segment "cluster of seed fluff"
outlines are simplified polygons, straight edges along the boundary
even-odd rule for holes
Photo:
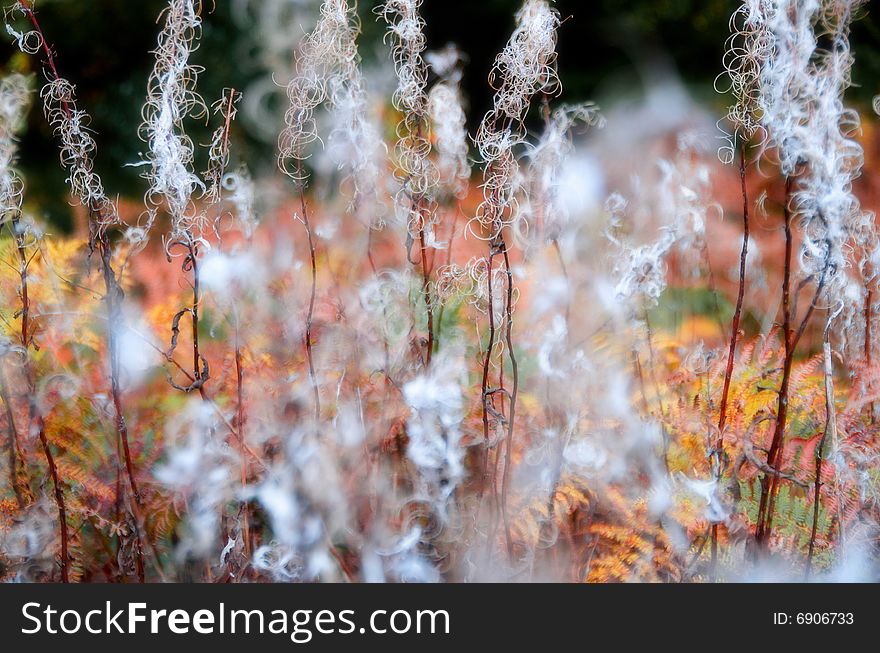
[[[432,366],[429,374],[417,377],[403,385],[403,397],[411,412],[406,428],[409,441],[406,454],[418,470],[414,499],[431,505],[434,514],[445,520],[447,516],[450,499],[464,476],[463,458],[464,452],[460,443],[462,422],[464,414],[464,401],[462,389],[467,383],[466,373],[462,359],[454,359],[447,356]]]
[[[863,0],[825,0],[816,28],[817,33],[830,42],[830,46],[817,54],[809,71],[813,90],[813,98],[805,124],[808,135],[801,141],[801,159],[805,166],[804,172],[798,179],[793,205],[802,222],[804,238],[800,259],[802,271],[818,283],[825,282],[827,287],[842,281],[843,277],[839,273],[845,266],[849,239],[854,232],[860,231],[870,217],[861,210],[860,204],[852,189],[853,180],[859,176],[863,162],[862,148],[851,136],[859,130],[859,114],[844,106],[844,93],[851,84],[852,55],[849,44],[849,28],[854,11]]]
[[[165,438],[169,448],[167,460],[156,470],[156,479],[175,493],[177,502],[186,506],[186,517],[180,531],[181,539],[174,552],[180,560],[204,560],[213,551],[220,536],[221,518],[226,506],[234,502],[242,491],[235,472],[239,462],[234,451],[218,436],[219,426],[216,413],[211,405],[200,400],[191,400],[174,420],[166,424]]]
[[[475,219],[486,233],[478,234],[473,221],[469,224],[469,231],[478,237],[493,241],[499,237],[503,229],[512,222],[515,206],[515,198],[520,182],[520,172],[514,148],[524,140],[523,121],[532,96],[539,92],[550,94],[558,92],[559,82],[556,72],[556,30],[559,24],[559,14],[544,0],[527,0],[516,16],[516,27],[504,49],[496,59],[489,79],[495,91],[492,110],[485,115],[479,127],[475,141],[484,166],[483,183],[483,201],[479,207]]]
[[[658,163],[661,176],[657,190],[657,198],[650,211],[658,217],[661,224],[675,235],[675,248],[680,254],[682,262],[698,276],[702,267],[707,224],[711,213],[723,214],[723,209],[711,200],[711,175],[707,160],[706,138],[698,132],[684,132],[679,136],[676,155],[671,160],[661,159]]]
[[[637,315],[642,309],[655,307],[666,286],[666,257],[675,242],[672,232],[667,230],[655,243],[635,247],[621,246],[614,270],[617,277],[615,292],[618,300],[631,305]]]
[[[237,170],[225,173],[222,179],[222,189],[228,202],[233,206],[236,219],[245,237],[249,240],[253,237],[258,221],[255,204],[256,190],[254,181],[248,169],[243,165]]]
[[[68,173],[67,182],[75,198],[89,210],[93,236],[98,236],[109,227],[120,224],[115,206],[107,197],[100,177],[95,173],[93,160],[96,144],[89,131],[90,116],[84,111],[77,108],[74,84],[59,76],[53,66],[46,71],[47,81],[40,94],[46,119],[58,139],[61,163]],[[18,14],[26,14],[25,8],[20,4],[14,4],[7,11],[6,30],[15,40],[20,50],[29,55],[37,54],[47,46],[38,30],[19,32],[8,22]]]
[[[615,299],[627,307],[632,317],[641,318],[644,310],[656,306],[667,285],[666,272],[666,257],[675,244],[676,239],[675,230],[665,225],[660,236],[655,242],[639,245],[632,242],[627,223],[627,219],[630,209],[628,201],[618,193],[613,193],[606,201],[605,209],[609,217],[609,227],[606,233],[608,238],[615,247],[613,259],[613,272],[616,283],[614,290]]]
[[[171,241],[188,240],[202,228],[192,201],[193,192],[204,189],[204,184],[193,170],[194,145],[184,131],[184,120],[191,115],[196,116],[206,111],[204,103],[195,90],[199,69],[188,62],[201,27],[199,2],[192,0],[171,0],[165,11],[165,25],[158,38],[154,67],[148,80],[147,94],[140,133],[149,146],[149,163],[152,169],[145,175],[151,185],[145,196],[149,205],[158,206],[164,199],[172,219]]]
[[[561,176],[564,172],[564,165],[574,150],[572,142],[572,129],[578,124],[600,128],[604,122],[596,106],[590,102],[572,106],[566,105],[557,109],[548,118],[544,132],[528,154],[529,165],[528,184],[530,221],[539,227],[540,236],[551,241],[558,241],[569,222],[570,217],[567,205],[560,196]]]
[[[53,129],[60,142],[59,146],[61,163],[68,171],[67,181],[73,194],[82,205],[88,208],[93,226],[98,234],[110,227],[120,224],[116,207],[106,195],[101,177],[94,171],[94,155],[96,144],[89,131],[90,116],[83,110],[77,108],[74,85],[65,79],[57,78],[48,82],[40,92],[47,121]]]
[[[487,258],[483,256],[472,257],[464,266],[454,263],[439,267],[437,275],[437,291],[439,300],[443,303],[455,300],[465,300],[478,314],[487,315],[492,309],[492,317],[497,327],[503,323],[505,308],[505,293],[506,273],[502,267],[495,266],[489,271]],[[512,294],[512,311],[520,298],[520,290],[515,287]],[[503,343],[499,342],[497,346],[503,350]]]
[[[556,59],[557,29],[560,22],[558,12],[543,0],[527,0],[516,15],[516,27],[505,47],[496,59],[489,80],[496,92],[493,110],[497,115],[517,122],[522,120],[531,99],[537,93],[554,94],[559,91],[559,81],[556,70]]]
[[[333,108],[331,119],[333,126],[329,139],[328,152],[344,175],[344,181],[351,184],[351,199],[350,210],[368,215],[371,227],[380,228],[384,223],[382,203],[383,177],[383,164],[387,156],[387,148],[381,136],[380,129],[373,118],[363,74],[358,63],[359,59],[350,67],[347,76],[332,83],[330,91]]]
[[[406,225],[410,236],[426,231],[432,233],[434,214],[433,196],[438,180],[438,172],[430,158],[431,148],[430,125],[428,118],[427,67],[423,54],[426,44],[424,32],[425,23],[418,11],[422,0],[388,0],[376,10],[381,13],[388,26],[386,41],[390,40],[392,57],[397,77],[397,86],[392,97],[392,104],[402,115],[397,127],[397,141],[396,146],[397,174],[402,186],[396,197],[398,216]]]
[[[460,197],[466,192],[471,172],[468,156],[468,137],[466,125],[466,119],[460,85],[461,79],[461,64],[463,56],[456,47],[450,44],[442,50],[427,53],[426,60],[440,79],[431,88],[428,98],[428,112],[435,140],[434,148],[437,154],[437,165],[442,185],[454,195]]]
[[[230,161],[230,124],[235,120],[238,110],[237,105],[241,98],[241,94],[230,88],[226,88],[212,107],[213,113],[220,118],[220,123],[213,133],[208,153],[209,158],[208,167],[204,174],[207,191],[206,195],[210,202],[215,204],[221,201],[223,190],[223,180]]]
[[[284,439],[278,459],[266,471],[260,481],[251,491],[264,510],[271,524],[274,541],[262,552],[258,552],[254,555],[287,560],[280,575],[288,573],[305,580],[338,580],[338,564],[332,560],[327,546],[343,532],[349,518],[347,498],[344,491],[346,485],[342,477],[342,461],[346,460],[349,448],[333,442],[338,434],[328,425],[323,435],[328,437],[323,441],[315,435],[312,429],[294,426]]]
[[[773,0],[744,0],[730,18],[730,36],[727,40],[723,62],[728,83],[725,88],[721,88],[716,80],[716,91],[732,93],[735,102],[728,108],[727,119],[734,131],[727,136],[727,144],[719,149],[719,158],[725,163],[731,163],[734,159],[738,138],[750,139],[761,127],[761,118],[759,109],[762,69],[773,51],[773,33],[767,29],[767,19],[777,9]]]
[[[22,204],[23,183],[15,168],[17,157],[17,143],[16,134],[28,105],[30,92],[26,77],[18,74],[13,74],[0,79],[0,224],[19,212]]]
[[[771,44],[771,51],[763,63],[760,76],[759,108],[767,137],[764,145],[775,148],[783,175],[792,175],[806,160],[806,152],[814,136],[810,118],[813,113],[817,90],[812,72],[817,46],[817,37],[814,29],[821,7],[821,0],[775,0],[765,16],[766,27]]]
[[[305,184],[309,177],[302,164],[311,155],[307,148],[319,139],[315,110],[328,99],[332,99],[331,90],[341,88],[341,80],[351,78],[351,71],[358,63],[356,36],[358,30],[354,8],[345,0],[325,0],[321,5],[319,18],[314,30],[305,37],[301,45],[296,67],[296,73],[287,86],[288,105],[284,118],[284,125],[278,140],[278,166],[283,173],[299,184]]]

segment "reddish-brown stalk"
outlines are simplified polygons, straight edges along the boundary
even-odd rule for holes
[[[319,388],[314,363],[312,330],[317,288],[317,275],[316,250],[306,204],[304,188],[300,187],[300,199],[303,225],[306,231],[309,250],[311,274],[310,297],[306,320],[305,343],[308,364],[314,399],[314,414],[316,426],[320,420],[320,403]]]
[[[778,395],[775,427],[766,462],[771,468],[775,468],[775,460],[786,421],[788,402],[788,391],[791,368],[789,363],[792,346],[791,337],[790,290],[792,250],[791,209],[793,178],[788,175],[785,182],[785,191],[783,212],[784,217],[785,250],[782,289],[782,301],[783,321],[782,330],[784,350],[783,374]],[[760,547],[766,538],[766,517],[768,500],[771,489],[771,478],[765,474],[761,480],[761,490],[755,538]]]
[[[812,299],[797,329],[793,330],[793,324],[796,317],[792,308],[790,283],[791,271],[792,247],[791,213],[790,204],[792,198],[793,178],[789,176],[786,180],[784,215],[784,224],[786,243],[783,282],[783,319],[784,357],[781,381],[777,404],[776,420],[773,435],[767,457],[767,465],[774,473],[765,473],[761,481],[761,493],[756,528],[755,539],[759,549],[764,547],[771,534],[775,500],[781,476],[780,464],[783,459],[791,374],[795,350],[809,322],[824,288],[829,265],[827,258],[824,264]]]
[[[490,446],[489,423],[489,404],[491,400],[489,392],[489,370],[492,352],[494,348],[496,331],[493,300],[492,275],[495,252],[494,247],[490,246],[489,256],[486,260],[487,272],[487,282],[489,329],[489,340],[483,362],[481,390],[482,412],[482,419],[485,451],[482,462],[482,481],[479,492],[480,503],[489,478],[489,462]]]
[[[509,257],[508,247],[502,236],[501,244],[507,282],[505,309],[505,340],[512,371],[512,383],[507,424],[507,434],[505,450],[505,460],[502,478],[501,501],[502,518],[504,522],[508,555],[511,560],[513,559],[513,549],[510,525],[507,510],[511,463],[513,452],[513,440],[515,413],[519,382],[519,376],[518,367],[512,340],[513,314],[513,277]]]
[[[199,332],[199,313],[201,302],[201,291],[198,243],[191,230],[187,229],[181,238],[171,244],[171,247],[177,246],[185,248],[187,253],[182,264],[182,272],[192,272],[193,280],[192,307],[189,311],[191,316],[192,352],[192,376],[190,385],[182,387],[172,382],[173,386],[186,392],[198,389],[201,397],[204,401],[210,401],[205,388],[206,383],[210,377],[209,366],[207,361],[200,351]],[[223,151],[228,153],[231,126],[236,98],[236,90],[230,87],[228,100],[224,107],[223,144]],[[179,332],[179,320],[188,311],[184,310],[177,313],[173,319],[171,348],[165,357],[169,360],[176,346],[176,339]],[[216,172],[217,179],[222,180],[225,170],[225,160],[221,160],[220,165]],[[218,196],[216,204],[219,222],[222,207],[222,199]]]
[[[737,300],[731,326],[731,331],[727,362],[719,411],[718,432],[713,454],[716,467],[716,478],[720,479],[723,472],[722,468],[724,439],[724,430],[726,426],[729,392],[734,366],[736,349],[742,312],[744,298],[749,235],[749,208],[746,179],[746,163],[745,140],[740,143],[740,165],[739,169],[743,204],[743,233],[739,273],[739,280]],[[712,576],[717,563],[718,529],[718,524],[713,522],[711,530],[711,560],[710,567]]]
[[[240,325],[237,313],[235,319],[235,350],[236,392],[237,407],[235,423],[240,447],[240,480],[243,490],[247,485],[247,461],[245,453],[245,442],[244,438],[245,414],[243,379],[244,374],[240,338]],[[242,504],[242,536],[245,555],[249,560],[250,554],[249,514],[247,502],[245,500]]]
[[[867,285],[871,282],[866,282],[866,288],[864,310],[865,325],[864,346],[865,372],[867,375],[872,365],[872,331],[871,327],[873,294],[872,289]],[[874,425],[876,420],[873,400],[868,403],[870,423]]]
[[[820,502],[820,492],[823,484],[821,480],[822,467],[826,442],[830,434],[833,444],[837,439],[836,413],[834,399],[832,356],[828,329],[830,321],[825,330],[823,341],[823,352],[826,412],[826,426],[815,454],[814,491],[814,501],[812,522],[805,576],[807,582],[810,578],[818,525],[818,518]]]
[[[200,276],[198,262],[198,246],[194,244],[190,235],[188,247],[189,253],[185,260],[183,270],[187,270],[187,261],[193,275],[193,296],[191,325],[192,329],[192,345],[193,375],[202,399],[207,399],[204,386],[209,377],[208,364],[200,353],[199,338],[199,310],[201,301],[200,288]]]
[[[412,207],[418,214],[418,243],[419,241],[423,291],[426,308],[427,336],[425,366],[430,368],[434,345],[434,325],[433,306],[430,289],[430,272],[427,261],[425,234],[425,215],[424,196],[412,199]],[[423,141],[423,119],[421,115],[414,114],[418,120],[416,128],[416,137],[419,142]],[[410,56],[414,55],[411,43]],[[410,259],[410,252],[408,247],[407,258]]]
[[[119,378],[118,345],[114,327],[121,317],[119,303],[124,295],[112,266],[112,250],[105,232],[100,225],[101,209],[95,202],[89,201],[87,205],[91,221],[90,248],[98,248],[101,261],[108,315],[108,344],[111,366],[111,393],[114,406],[117,435],[122,445],[128,479],[136,504],[140,504],[140,497],[135,478],[128,440],[128,434],[122,405]],[[56,82],[61,79],[57,69],[53,53],[47,42],[35,13],[30,5],[24,0],[19,0],[18,5],[29,19],[40,39],[50,82]],[[140,580],[144,580],[142,558],[138,555],[138,573]],[[67,101],[62,101],[62,107],[68,118],[73,116]],[[138,549],[142,548],[138,531]]]
[[[422,273],[422,287],[426,306],[427,320],[427,332],[426,359],[425,361],[426,367],[430,367],[434,345],[434,327],[433,304],[431,295],[430,280],[430,271],[428,267],[424,225],[421,225],[419,229],[419,242]]]
[[[111,393],[115,414],[115,423],[117,434],[117,443],[121,445],[126,472],[133,498],[130,507],[133,518],[137,546],[136,567],[138,578],[141,583],[145,582],[145,574],[143,560],[143,545],[140,531],[142,498],[137,484],[129,444],[128,431],[121,399],[119,350],[117,325],[122,323],[121,304],[124,294],[111,264],[112,251],[106,235],[102,230],[95,238],[99,248],[105,286],[105,300],[107,305],[108,343],[110,362]]]
[[[14,236],[20,264],[20,290],[21,307],[19,312],[21,323],[20,334],[21,344],[25,352],[24,371],[28,405],[28,415],[30,423],[34,424],[53,484],[54,496],[59,518],[61,569],[62,582],[69,583],[69,538],[65,500],[57,465],[47,437],[44,417],[38,403],[35,375],[30,356],[30,349],[33,343],[33,334],[30,323],[30,303],[28,279],[28,269],[30,261],[26,249],[25,236],[19,228],[19,216],[14,215],[10,225]]]

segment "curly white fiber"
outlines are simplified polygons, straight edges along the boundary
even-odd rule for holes
[[[40,95],[47,122],[60,142],[59,153],[62,166],[68,173],[66,181],[72,194],[82,206],[86,207],[89,215],[90,243],[102,238],[108,228],[116,226],[125,227],[118,214],[117,207],[106,195],[101,178],[94,170],[94,155],[97,147],[89,129],[91,118],[87,112],[78,108],[75,85],[58,74],[51,51],[37,28],[19,34],[7,21],[6,30],[16,41],[18,47],[25,54],[34,55],[43,50],[46,55],[46,83],[41,90]],[[145,243],[152,219],[148,219],[145,227],[136,226],[128,228],[125,234],[134,251]],[[7,19],[17,13],[32,17],[31,10],[22,4],[15,4],[8,8]]]
[[[774,36],[767,26],[768,18],[774,15],[776,8],[773,0],[744,0],[730,18],[730,35],[726,43],[724,58],[725,75],[729,81],[727,88],[720,88],[716,79],[716,91],[732,93],[735,101],[728,109],[726,117],[734,132],[726,135],[726,144],[719,149],[719,157],[724,164],[732,163],[738,139],[750,139],[761,127],[761,118],[759,110],[762,68],[768,60],[773,50]]]
[[[475,139],[484,168],[483,191],[484,199],[477,211],[476,219],[484,229],[489,230],[488,240],[495,241],[505,227],[511,223],[519,177],[519,166],[513,150],[524,138],[523,121],[532,96],[537,93],[553,94],[558,92],[560,86],[555,66],[556,58],[556,30],[560,22],[558,13],[544,0],[527,0],[516,16],[516,27],[506,46],[496,59],[490,77],[490,82],[495,90],[493,109],[484,116]],[[477,236],[471,223],[469,230]]]
[[[809,71],[813,90],[804,126],[805,135],[801,142],[800,160],[807,165],[800,179],[792,202],[803,223],[804,240],[800,260],[802,270],[818,283],[825,281],[827,287],[842,280],[842,275],[836,274],[846,266],[847,241],[854,232],[862,230],[869,216],[862,212],[859,201],[852,189],[852,182],[860,175],[863,162],[863,148],[850,136],[859,130],[859,113],[844,106],[844,93],[851,84],[851,71],[853,60],[849,45],[849,27],[854,12],[864,0],[825,0],[816,29],[832,43],[828,49],[819,53]]]
[[[408,437],[407,456],[420,471],[415,491],[416,496],[431,503],[441,521],[447,518],[449,500],[464,476],[463,458],[464,451],[460,443],[464,408],[462,388],[468,382],[461,360],[449,357],[441,360],[429,374],[416,377],[405,384],[402,389],[403,397],[410,411],[406,427]]]
[[[340,170],[344,171],[346,180],[352,185],[352,199],[350,210],[362,210],[368,215],[371,226],[379,228],[383,222],[380,193],[382,186],[382,164],[388,152],[377,126],[372,119],[363,75],[358,65],[353,65],[350,70],[348,78],[332,85],[332,101],[333,109],[331,117],[334,127],[329,137],[329,149]]]
[[[766,16],[766,26],[772,43],[771,50],[761,68],[759,106],[767,136],[765,145],[776,149],[783,175],[792,175],[805,158],[805,152],[813,135],[809,123],[817,89],[812,74],[818,39],[813,29],[821,8],[821,0],[774,0]]]
[[[148,203],[157,207],[164,198],[172,219],[172,240],[189,240],[191,231],[200,231],[199,220],[192,203],[193,193],[206,187],[193,170],[194,145],[183,129],[184,120],[191,115],[197,115],[206,111],[204,103],[195,90],[199,69],[188,62],[201,28],[199,0],[171,0],[165,11],[165,26],[158,38],[154,67],[148,81],[147,96],[140,133],[148,144],[151,169],[146,176],[150,184],[146,197]]]
[[[325,0],[321,6],[319,19],[314,29],[302,42],[296,66],[296,74],[287,86],[288,107],[284,119],[285,125],[278,139],[278,166],[283,173],[299,184],[304,185],[309,177],[303,167],[303,162],[310,156],[307,147],[319,139],[314,111],[326,101],[335,99],[332,92],[341,90],[343,80],[351,79],[353,70],[358,64],[356,37],[358,29],[354,7],[344,0]]]
[[[427,67],[423,55],[426,44],[424,32],[425,23],[418,11],[422,0],[388,0],[378,10],[388,25],[386,40],[390,40],[393,60],[398,82],[392,98],[393,105],[403,115],[397,127],[396,155],[398,168],[397,175],[402,184],[396,204],[411,237],[423,231],[431,232],[434,218],[433,194],[438,180],[438,172],[429,157],[431,152],[430,123],[428,118]]]
[[[106,195],[101,178],[94,170],[93,156],[96,149],[96,144],[88,129],[91,118],[86,111],[77,108],[74,84],[65,79],[56,78],[45,85],[40,92],[47,121],[60,141],[60,159],[62,164],[68,171],[67,181],[73,194],[81,204],[89,209],[92,222],[98,235],[111,226],[120,224],[116,208],[112,201]]]
[[[506,46],[496,59],[490,78],[490,83],[496,90],[494,111],[498,114],[516,121],[523,119],[532,96],[540,92],[551,94],[558,92],[559,82],[556,70],[556,59],[557,29],[560,23],[558,12],[544,0],[527,0],[516,15],[516,27]]]
[[[16,135],[29,101],[29,89],[27,78],[18,74],[12,74],[0,80],[0,224],[21,210],[23,188],[22,181],[15,168],[17,160],[17,140]]]
[[[208,167],[204,174],[207,189],[206,194],[209,201],[216,204],[222,199],[223,181],[230,159],[230,141],[229,137],[230,125],[237,115],[237,105],[241,98],[241,94],[230,88],[226,88],[212,107],[214,114],[220,117],[221,123],[213,133],[208,153],[209,158]]]
[[[859,126],[858,114],[844,106],[844,93],[851,84],[852,56],[849,45],[849,25],[862,0],[776,0],[767,14],[767,27],[772,37],[772,51],[762,67],[759,104],[767,137],[765,145],[775,148],[783,175],[797,177],[791,208],[799,217],[803,228],[804,240],[800,256],[801,270],[816,284],[827,289],[840,278],[837,274],[846,264],[846,243],[853,232],[860,229],[865,217],[852,190],[852,182],[860,173],[864,157],[861,148],[850,136]],[[819,49],[820,38],[830,44],[826,49]]]
[[[556,109],[548,119],[544,133],[528,154],[529,164],[528,186],[531,211],[536,218],[540,216],[543,227],[543,237],[551,241],[559,239],[569,220],[569,211],[559,192],[564,164],[574,150],[570,133],[577,123],[592,127],[600,127],[605,123],[597,108],[592,102],[575,105],[566,105]]]
[[[254,180],[246,167],[242,166],[239,170],[225,173],[222,179],[222,189],[227,195],[227,200],[234,208],[236,217],[244,235],[248,239],[252,238],[258,223],[255,205],[255,199],[256,193]]]
[[[425,58],[440,79],[430,90],[428,98],[428,112],[434,135],[440,181],[456,196],[462,197],[467,189],[471,171],[468,159],[468,137],[466,125],[466,118],[460,86],[461,74],[459,63],[463,57],[454,45],[449,45],[441,51],[428,53]]]

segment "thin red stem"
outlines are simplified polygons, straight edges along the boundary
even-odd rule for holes
[[[744,299],[749,236],[749,208],[746,177],[746,162],[745,143],[743,140],[740,151],[740,177],[743,206],[743,233],[739,272],[739,280],[737,300],[731,326],[731,331],[727,362],[719,411],[718,432],[713,454],[715,458],[716,470],[716,476],[719,480],[722,472],[722,462],[729,393],[734,367],[736,350]],[[711,559],[710,568],[713,574],[717,563],[718,529],[718,524],[713,522],[711,530]]]

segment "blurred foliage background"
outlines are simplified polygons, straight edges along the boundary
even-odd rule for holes
[[[658,70],[678,73],[698,99],[721,108],[726,99],[715,94],[712,81],[719,74],[730,14],[738,3],[733,0],[557,0],[556,5],[565,20],[560,31],[559,66],[567,100],[594,99],[604,104],[619,96],[637,93]],[[46,35],[57,51],[61,74],[77,84],[82,106],[91,113],[100,151],[97,167],[111,190],[136,196],[142,191],[137,168],[126,165],[137,162],[143,146],[136,134],[160,16],[166,0],[37,0],[36,6]],[[471,103],[470,120],[476,122],[488,108],[491,98],[486,81],[494,57],[509,35],[519,0],[424,0],[423,9],[430,49],[455,41],[469,56],[463,84]],[[202,45],[193,59],[205,68],[198,88],[209,105],[226,87],[247,88],[252,80],[269,74],[258,55],[264,35],[251,19],[254,0],[206,0]],[[71,218],[55,145],[38,109],[33,109],[22,145],[21,166],[28,181],[28,201],[59,229],[69,228]],[[872,17],[878,0],[869,0],[851,38],[856,56],[852,101],[865,107],[880,89],[880,25]],[[258,169],[275,161],[272,145],[253,125],[239,121],[237,144],[241,157]],[[386,55],[381,42],[384,25],[377,21],[372,9],[378,2],[359,3],[364,35],[360,51],[368,63]],[[20,55],[6,38],[0,51],[6,70],[40,72],[34,59]],[[203,124],[191,126],[191,134],[197,143],[208,142],[210,129]],[[290,0],[291,5],[308,4],[308,0]]]

